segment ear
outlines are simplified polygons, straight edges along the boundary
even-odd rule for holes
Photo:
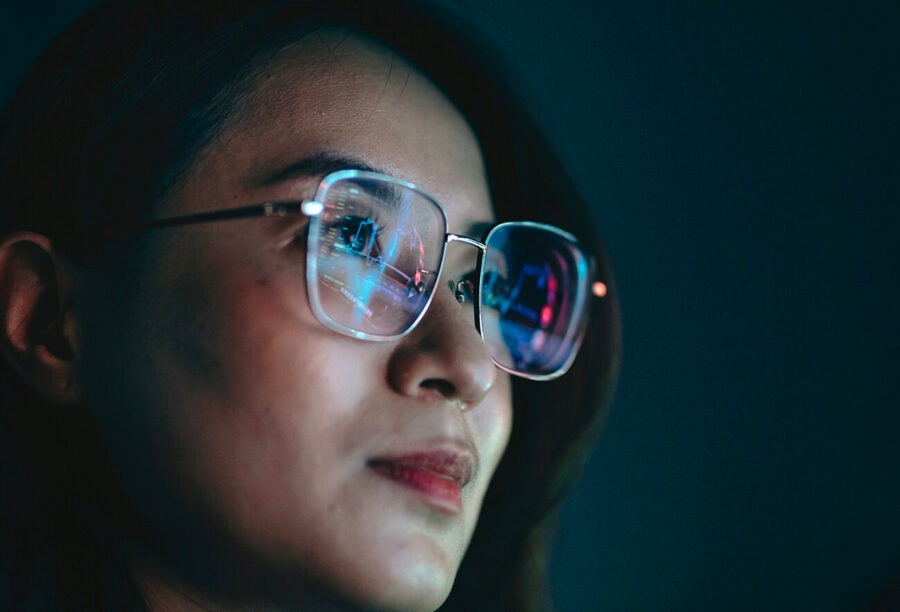
[[[0,349],[12,366],[39,395],[54,404],[69,405],[81,403],[82,393],[76,374],[75,359],[75,322],[71,307],[71,293],[73,271],[64,258],[54,252],[51,241],[42,235],[26,232],[19,232],[4,237],[0,243]]]

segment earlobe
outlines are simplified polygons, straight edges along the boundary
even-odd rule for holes
[[[37,393],[54,404],[67,405],[79,403],[82,397],[76,374],[75,359],[75,327],[70,305],[72,273],[68,265],[53,249],[50,240],[41,235],[27,232],[20,232],[5,237],[0,243],[0,346],[5,357],[13,367]]]

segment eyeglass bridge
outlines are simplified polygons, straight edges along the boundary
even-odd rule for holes
[[[470,280],[462,280],[456,281],[450,280],[448,285],[456,300],[461,304],[465,303],[466,299],[474,302],[475,286]],[[477,248],[482,254],[486,252],[486,245],[480,241],[470,237],[463,235],[451,233],[447,233],[445,237],[445,242],[460,242]]]

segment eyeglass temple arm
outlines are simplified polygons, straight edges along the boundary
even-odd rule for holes
[[[261,217],[281,217],[289,215],[300,214],[308,216],[316,216],[321,213],[322,205],[314,200],[307,200],[303,201],[283,202],[271,202],[229,209],[212,211],[178,216],[151,221],[141,225],[144,229],[160,228],[219,221]]]

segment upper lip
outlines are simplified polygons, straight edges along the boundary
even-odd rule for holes
[[[369,461],[369,465],[373,467],[386,466],[398,466],[426,470],[453,480],[461,489],[474,477],[477,466],[477,461],[474,453],[468,450],[449,448],[435,448],[401,454],[381,456]]]

